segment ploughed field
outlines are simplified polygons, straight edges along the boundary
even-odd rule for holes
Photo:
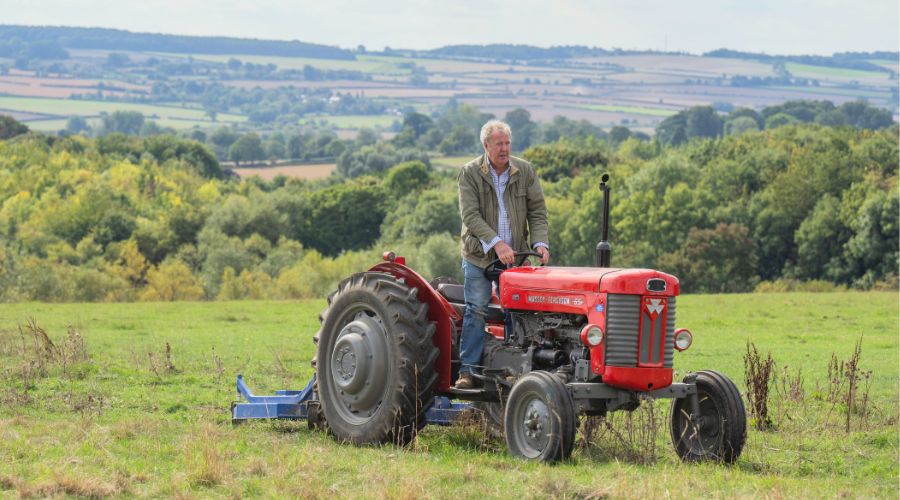
[[[86,304],[3,304],[0,313],[0,496],[115,495],[158,496],[191,495],[209,496],[380,497],[692,497],[896,497],[898,470],[898,297],[896,292],[808,294],[688,295],[679,298],[678,324],[694,331],[694,346],[674,358],[679,380],[688,370],[713,369],[726,373],[745,392],[745,356],[750,341],[764,360],[771,352],[775,377],[770,387],[767,431],[757,430],[751,418],[744,452],[734,466],[681,464],[672,449],[668,432],[668,401],[649,402],[633,413],[615,413],[607,420],[582,420],[572,461],[555,466],[528,463],[508,456],[503,440],[487,436],[477,419],[449,427],[427,427],[410,447],[357,447],[336,442],[324,433],[307,430],[305,422],[264,422],[232,427],[228,405],[235,399],[234,378],[242,372],[256,394],[302,388],[312,374],[313,339],[324,300],[301,302],[209,302]],[[846,366],[861,338],[857,386],[848,420]]]

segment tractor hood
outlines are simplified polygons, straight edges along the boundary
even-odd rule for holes
[[[673,296],[679,294],[679,283],[677,278],[669,274],[649,269],[634,269],[575,267],[531,267],[527,266],[514,268],[504,271],[500,276],[501,287],[566,292],[637,294],[659,293],[661,295]]]

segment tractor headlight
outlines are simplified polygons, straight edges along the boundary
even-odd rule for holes
[[[581,339],[584,344],[589,347],[594,347],[598,345],[603,341],[604,333],[602,329],[598,325],[589,324],[582,329],[581,334]]]
[[[683,351],[687,349],[691,346],[692,342],[692,333],[686,329],[682,328],[676,330],[674,336],[674,347],[679,351]]]

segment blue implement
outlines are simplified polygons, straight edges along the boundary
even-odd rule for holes
[[[309,403],[318,404],[318,398],[314,391],[316,379],[315,373],[303,390],[278,390],[274,396],[258,396],[253,394],[247,386],[241,374],[237,376],[236,386],[239,397],[239,401],[232,404],[232,422],[237,423],[249,420],[268,419],[309,419]],[[428,424],[439,425],[451,425],[462,413],[472,407],[467,403],[453,402],[445,396],[436,396],[433,405],[426,411],[426,419]]]

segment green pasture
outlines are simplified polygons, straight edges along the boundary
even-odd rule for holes
[[[819,96],[847,96],[862,99],[882,99],[886,100],[890,98],[890,94],[888,90],[882,91],[876,91],[850,88],[846,87],[832,87],[828,86],[812,87],[809,86],[800,88],[789,86],[772,86],[771,89],[798,92],[798,91]]]
[[[235,399],[234,377],[241,372],[257,394],[284,388],[302,388],[312,373],[313,341],[324,301],[71,304],[23,303],[0,306],[0,496],[283,497],[453,498],[626,498],[837,497],[896,498],[898,471],[898,293],[868,293],[689,295],[678,298],[678,324],[694,331],[695,345],[675,358],[679,377],[690,370],[715,369],[724,372],[744,390],[742,357],[749,341],[774,358],[776,372],[802,370],[803,399],[788,401],[773,390],[770,413],[776,428],[763,432],[751,428],[742,456],[734,466],[683,464],[673,455],[664,421],[657,430],[655,463],[624,453],[610,444],[629,435],[627,426],[614,427],[588,446],[579,446],[570,462],[552,466],[524,462],[507,455],[503,441],[487,437],[476,424],[426,428],[410,447],[356,447],[338,443],[322,432],[308,431],[304,422],[258,422],[235,427],[230,424],[229,403]],[[845,361],[861,337],[860,369],[870,371],[867,418],[853,414],[850,434],[843,432],[844,407],[826,401],[828,364],[832,354]],[[26,324],[32,317],[62,353],[76,353],[82,337],[89,360],[46,361],[46,342],[36,341]],[[633,414],[668,411],[664,401]],[[612,424],[623,425],[627,414],[616,413]],[[78,332],[65,341],[69,324]]]
[[[808,77],[831,77],[853,79],[875,79],[886,80],[890,77],[887,73],[831,67],[809,65],[789,62],[784,65],[788,71],[795,76]]]
[[[603,111],[630,114],[651,116],[660,117],[667,117],[676,114],[677,111],[664,109],[629,106],[607,105],[593,104],[586,104],[582,105],[570,106],[576,108],[598,111]]]
[[[389,128],[396,122],[402,121],[402,118],[394,115],[340,115],[324,116],[305,116],[300,121],[301,124],[330,125],[340,129],[377,128]]]
[[[470,155],[458,156],[445,156],[435,157],[430,159],[431,163],[434,167],[452,169],[458,169],[478,155],[471,154]]]
[[[148,119],[152,119],[162,125],[180,128],[188,128],[197,123],[213,124],[202,109],[170,106],[115,102],[48,98],[16,97],[0,96],[0,109],[39,113],[54,116],[66,117],[75,115],[82,116],[97,116],[102,112],[111,113],[115,111],[139,111]],[[217,122],[241,122],[246,120],[245,116],[226,113],[217,113]]]

